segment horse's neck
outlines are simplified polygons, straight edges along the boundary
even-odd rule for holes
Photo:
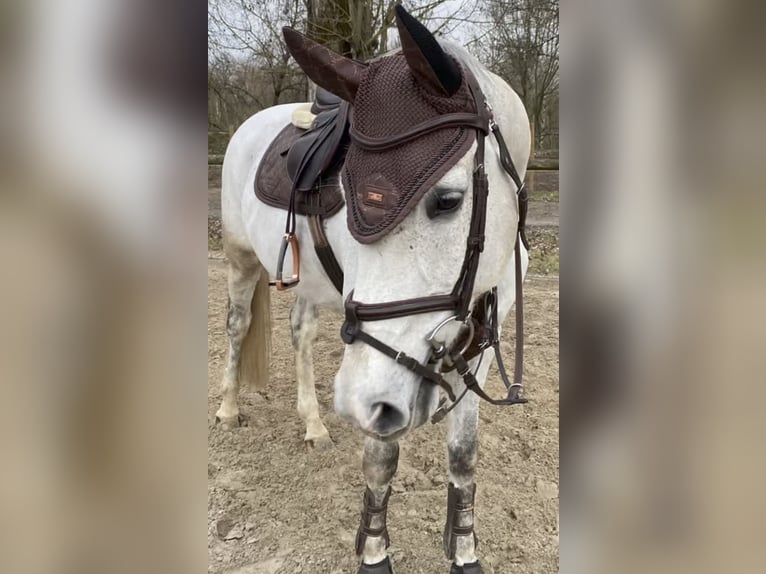
[[[515,166],[521,178],[524,178],[531,148],[531,136],[529,120],[522,101],[516,92],[501,78],[488,71],[479,83],[493,109],[494,118],[507,144]]]

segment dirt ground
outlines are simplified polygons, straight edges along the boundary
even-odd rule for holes
[[[336,445],[325,451],[307,450],[302,440],[305,429],[297,413],[293,355],[289,332],[290,294],[273,294],[273,343],[272,374],[266,399],[243,390],[240,403],[249,425],[229,432],[214,424],[220,397],[218,388],[225,362],[226,265],[221,259],[209,259],[208,321],[209,345],[208,520],[209,574],[355,574],[359,565],[352,549],[364,488],[361,466],[362,438],[332,412],[332,381],[343,350],[338,334],[341,316],[323,312],[321,333],[314,351],[318,398],[323,419]],[[526,340],[525,380],[530,404],[506,408],[482,404],[480,418],[480,459],[477,476],[476,527],[480,539],[479,556],[489,574],[545,574],[558,572],[558,317],[559,303],[558,276],[527,278],[525,298]],[[398,474],[394,479],[388,519],[394,565],[398,574],[446,574],[450,569],[441,549],[441,535],[446,513],[446,464],[445,425],[422,427],[402,441]],[[506,360],[512,365],[513,328],[510,322],[506,326],[503,347]],[[499,396],[503,387],[493,367],[487,388]]]

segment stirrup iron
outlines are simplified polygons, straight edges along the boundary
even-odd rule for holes
[[[300,279],[300,251],[298,239],[294,233],[285,233],[282,239],[278,258],[276,275],[275,280],[269,282],[269,286],[276,286],[278,291],[284,291],[298,284]],[[287,279],[283,279],[283,271],[288,245],[291,247],[291,253],[293,264],[293,272],[291,277]]]

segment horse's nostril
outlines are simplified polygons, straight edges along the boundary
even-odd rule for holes
[[[377,402],[372,405],[372,415],[369,421],[368,430],[376,434],[383,436],[390,435],[405,428],[408,422],[406,414],[394,405],[384,402]]]

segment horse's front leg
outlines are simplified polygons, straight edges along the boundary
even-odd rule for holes
[[[474,502],[476,489],[475,472],[478,456],[478,420],[479,398],[470,391],[448,416],[448,453],[449,475],[447,519],[443,538],[445,555],[453,561],[450,574],[484,574],[476,555],[478,541],[474,532]],[[456,392],[462,391],[462,384],[455,376],[453,384]],[[482,381],[486,376],[486,368],[481,368],[479,375],[483,374]]]
[[[390,544],[386,523],[388,502],[391,491],[390,484],[397,470],[399,453],[399,442],[383,442],[367,437],[364,450],[363,467],[367,488],[364,497],[361,521],[356,540],[356,554],[362,556],[362,562],[358,574],[392,574],[393,570],[386,550]]]

